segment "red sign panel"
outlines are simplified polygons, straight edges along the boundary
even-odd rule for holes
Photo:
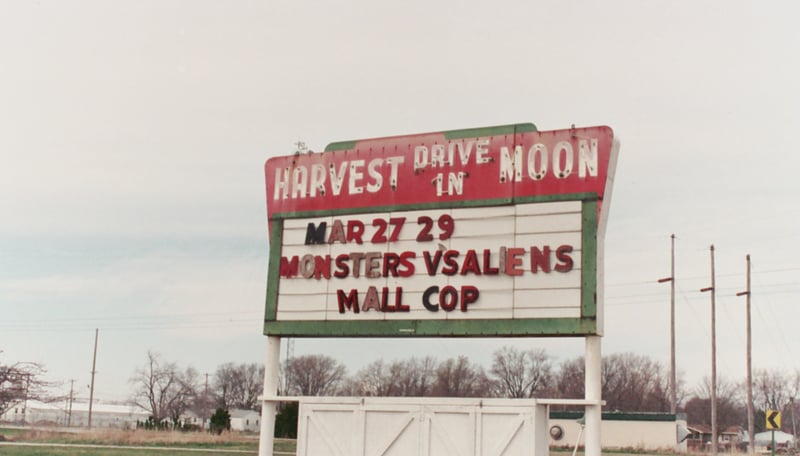
[[[481,129],[452,131],[360,140],[330,144],[324,153],[305,153],[272,158],[265,165],[266,188],[269,217],[291,217],[305,214],[378,207],[417,208],[484,201],[488,205],[509,203],[531,197],[572,194],[593,194],[603,201],[614,139],[612,129],[604,126],[538,132],[531,123]]]

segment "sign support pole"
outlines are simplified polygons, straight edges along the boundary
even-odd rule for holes
[[[601,340],[601,336],[587,336],[585,339],[585,399],[588,401],[593,401],[593,404],[585,406],[585,456],[601,456],[601,405],[600,405],[602,389],[601,384],[601,369],[602,365]]]
[[[773,428],[771,431],[772,446],[771,444],[771,455],[774,456],[775,456],[776,452],[775,445],[775,431]]]
[[[276,336],[268,336],[265,364],[265,373],[262,405],[261,422],[259,441],[259,456],[273,456],[274,437],[276,402],[267,398],[276,396],[278,392],[280,360],[280,346],[281,338]]]

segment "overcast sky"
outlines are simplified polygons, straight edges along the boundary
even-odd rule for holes
[[[677,234],[677,366],[691,388],[710,373],[710,297],[698,290],[710,285],[709,245],[716,245],[719,370],[721,377],[738,381],[745,377],[745,299],[734,295],[745,288],[745,254],[753,259],[753,363],[756,368],[797,370],[800,280],[797,130],[800,118],[798,5],[794,2],[700,1],[498,1],[494,2],[368,1],[0,1],[0,351],[0,362],[35,361],[45,364],[50,381],[75,380],[83,397],[88,396],[95,327],[100,329],[95,396],[107,401],[129,398],[128,379],[150,349],[177,363],[211,374],[222,362],[263,362],[266,341],[262,327],[268,247],[263,164],[271,156],[290,154],[299,139],[316,151],[332,141],[526,122],[545,130],[598,125],[611,125],[621,143],[606,240],[606,331],[603,354],[629,351],[669,364],[669,286],[655,281],[669,275],[669,235]],[[295,354],[324,353],[345,362],[352,373],[373,360],[432,355],[442,359],[463,354],[488,367],[494,350],[506,344],[546,348],[556,363],[583,354],[583,339],[447,340],[295,340]]]

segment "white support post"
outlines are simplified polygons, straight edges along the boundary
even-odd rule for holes
[[[585,456],[601,456],[601,397],[602,393],[601,380],[602,357],[601,348],[601,342],[602,338],[599,336],[587,336],[585,339],[585,400],[593,402],[585,407]]]
[[[276,396],[278,392],[280,360],[280,337],[272,336],[268,336],[265,363],[265,372],[263,396],[259,446],[258,456],[273,456],[274,435],[276,402],[267,398]]]

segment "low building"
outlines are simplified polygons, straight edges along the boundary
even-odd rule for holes
[[[0,421],[22,425],[73,427],[88,427],[89,413],[89,402],[73,402],[70,406],[67,402],[47,403],[33,400],[29,400],[9,410],[0,417]],[[99,403],[95,402],[92,407],[92,427],[103,428],[115,428],[124,429],[135,428],[137,421],[146,421],[151,413],[135,405]]]
[[[603,449],[665,450],[683,453],[687,452],[687,442],[677,442],[678,429],[686,426],[686,422],[676,418],[676,415],[665,413],[637,413],[603,412],[601,422],[601,444]],[[576,444],[582,447],[583,443],[583,431],[582,412],[562,412],[550,411],[549,427],[559,426],[562,432],[559,440],[554,440],[552,432],[550,444],[552,448],[557,447],[574,448]]]
[[[689,434],[686,440],[689,452],[706,452],[711,451],[712,435],[711,427],[707,425],[689,424],[687,427]],[[718,450],[721,451],[741,450],[746,445],[747,439],[746,431],[740,426],[732,426],[719,432],[717,443]]]
[[[260,432],[260,423],[261,415],[259,412],[252,410],[230,409],[231,431],[254,432]]]
[[[776,450],[786,450],[792,448],[796,448],[797,444],[793,435],[779,430],[774,430],[774,438]],[[764,431],[766,432],[756,433],[754,440],[756,450],[765,452],[771,449],[773,438],[773,431]]]

